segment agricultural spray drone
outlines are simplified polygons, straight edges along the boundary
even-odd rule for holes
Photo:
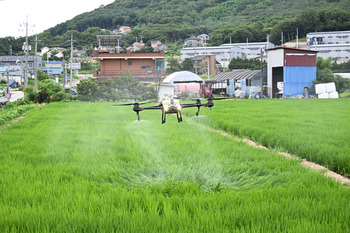
[[[201,99],[192,99],[196,103],[185,104],[181,104],[179,100],[179,99],[172,97],[171,98],[163,100],[159,105],[146,107],[140,107],[140,105],[144,104],[149,102],[131,103],[122,104],[114,105],[115,106],[120,106],[133,105],[133,111],[135,111],[137,115],[139,121],[140,121],[140,117],[139,112],[141,111],[154,109],[158,109],[162,111],[162,123],[163,125],[166,121],[166,115],[169,114],[176,114],[178,122],[182,122],[182,115],[181,111],[183,108],[196,107],[198,108],[198,111],[196,112],[196,116],[198,116],[201,107],[208,107],[210,108],[214,106],[213,100],[220,99],[227,99],[225,98],[208,98],[208,99],[207,103],[203,103],[202,104]]]

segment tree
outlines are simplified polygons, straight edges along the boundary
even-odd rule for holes
[[[98,83],[92,78],[87,79],[81,80],[79,84],[77,84],[77,86],[78,98],[83,101],[92,101],[96,100],[99,96]]]
[[[182,63],[182,70],[188,71],[192,71],[194,66],[193,62],[190,58],[186,58]]]
[[[259,59],[251,59],[241,58],[237,57],[239,58],[232,58],[228,66],[228,67],[230,70],[237,69],[241,69],[256,70],[260,69],[261,65],[260,63],[261,63]],[[263,65],[263,66],[265,69],[267,68],[267,64],[264,60]]]
[[[39,81],[43,81],[47,79],[49,79],[49,78],[48,74],[43,71],[39,69],[37,71],[37,77]]]
[[[336,90],[340,93],[341,93],[350,88],[350,80],[342,78],[342,77],[337,75],[335,76],[332,71],[331,69],[333,65],[332,62],[332,58],[324,59],[322,57],[318,57],[317,60],[317,73],[316,82],[315,80],[313,84],[334,82],[336,86]]]
[[[178,60],[173,57],[169,57],[171,58],[168,58],[168,66],[169,66],[166,70],[166,74],[170,74],[181,70],[181,66],[178,61]]]
[[[38,92],[35,92],[33,87],[29,88],[26,89],[25,100],[26,102],[47,103],[60,101],[69,99],[70,95],[66,93],[65,92],[62,86],[59,85],[54,83],[54,82],[50,80],[48,81],[43,81],[39,83],[39,85]]]

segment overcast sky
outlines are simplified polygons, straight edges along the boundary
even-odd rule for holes
[[[106,5],[115,1],[113,0],[55,0],[57,1],[49,0],[0,0],[0,37],[11,36],[17,37],[21,36],[25,36],[25,27],[21,26],[25,24],[28,15],[28,25],[35,25],[35,27],[29,27],[29,34],[32,35],[36,33],[40,33],[49,28],[53,27],[58,24],[68,20],[79,14],[93,10],[102,5]]]

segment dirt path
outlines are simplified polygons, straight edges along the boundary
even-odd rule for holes
[[[296,160],[301,161],[300,164],[311,169],[316,170],[324,174],[325,176],[330,177],[336,181],[341,183],[344,184],[350,185],[350,179],[340,175],[328,169],[327,168],[315,163],[307,161],[306,159],[302,159],[296,156],[283,152],[275,151],[277,153],[287,158]],[[224,131],[214,129],[208,126],[208,128],[212,131],[219,133],[225,136],[230,137],[237,141],[242,141],[248,144],[249,145],[254,147],[268,150],[268,148],[264,146],[260,145],[253,141],[245,138],[241,138],[231,135]]]

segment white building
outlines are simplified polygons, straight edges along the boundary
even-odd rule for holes
[[[337,44],[350,44],[350,31],[334,31],[330,32],[316,32],[308,33],[306,36],[307,43],[308,45],[312,45]]]
[[[326,59],[330,57],[335,61],[339,63],[348,61],[350,58],[350,43],[346,44],[330,44],[314,45],[310,45],[309,49],[311,50],[318,51],[318,56],[323,58]]]
[[[306,36],[307,41],[307,45],[309,45],[309,49],[312,50],[319,51],[318,56],[322,57],[326,59],[330,57],[334,60],[339,63],[344,62],[350,60],[350,31],[333,31],[331,32],[316,32],[308,33]]]
[[[261,49],[265,50],[268,49],[274,48],[275,46],[273,43],[269,42],[253,42],[249,43],[243,43],[225,44],[224,44],[220,46],[229,47],[234,46],[238,47],[242,49],[242,54],[243,58],[251,59],[260,58]]]
[[[187,58],[192,58],[198,55],[215,55],[216,57],[217,62],[221,64],[223,68],[228,68],[229,63],[232,58],[236,58],[238,57],[242,58],[242,49],[238,47],[234,46],[214,46],[212,47],[197,47],[187,48],[181,49],[180,53],[180,57],[182,61],[186,59]]]

